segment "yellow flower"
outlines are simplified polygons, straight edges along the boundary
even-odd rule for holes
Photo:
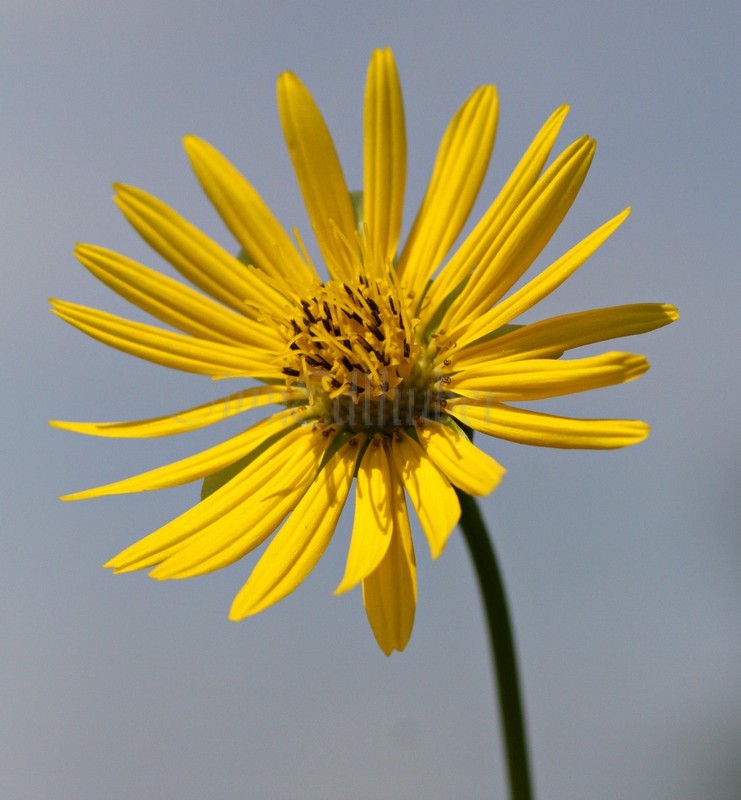
[[[596,144],[585,135],[545,166],[567,109],[558,108],[541,129],[483,218],[447,260],[475,201],[491,155],[497,121],[497,95],[493,86],[477,88],[452,118],[440,145],[431,180],[405,245],[399,249],[406,166],[406,136],[400,84],[390,50],[373,52],[367,78],[364,108],[364,208],[360,225],[327,127],[309,92],[296,76],[286,72],[278,80],[278,106],[287,145],[329,278],[321,279],[296,233],[297,247],[252,186],[217,150],[197,137],[186,137],[185,147],[199,182],[246,255],[241,262],[162,202],[140,189],[116,185],[116,202],[138,234],[200,292],[111,251],[88,244],[76,247],[80,263],[116,292],[178,332],[131,321],[69,302],[51,301],[59,317],[106,344],[160,365],[217,378],[250,378],[261,384],[175,414],[136,422],[51,423],[60,428],[103,437],[156,437],[193,430],[260,406],[278,404],[285,407],[232,438],[198,454],[119,482],[65,496],[74,499],[165,488],[204,478],[211,493],[191,509],[117,555],[108,563],[117,573],[152,567],[153,578],[187,578],[227,566],[259,546],[278,529],[231,606],[234,620],[262,611],[294,590],[316,564],[328,544],[355,479],[355,513],[346,569],[336,592],[362,585],[364,607],[377,641],[386,654],[405,647],[411,633],[417,597],[415,561],[406,498],[411,499],[434,559],[441,553],[461,513],[455,488],[479,496],[494,490],[505,470],[470,442],[460,424],[496,437],[532,445],[569,448],[616,448],[644,440],[649,426],[639,421],[564,418],[512,407],[510,401],[531,401],[630,381],[648,369],[645,357],[619,352],[572,360],[556,360],[571,348],[654,329],[677,318],[676,309],[664,304],[637,304],[575,313],[521,326],[509,324],[564,282],[622,223],[629,211],[618,214],[517,290],[509,293],[551,237],[575,199],[592,160]]]

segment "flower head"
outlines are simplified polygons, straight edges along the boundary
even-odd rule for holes
[[[103,343],[164,366],[217,378],[253,379],[258,385],[172,415],[133,422],[52,423],[60,428],[103,437],[153,437],[185,432],[273,403],[283,407],[232,438],[196,455],[124,480],[71,495],[67,499],[159,489],[205,478],[205,496],[197,505],[117,555],[107,564],[119,573],[149,567],[156,579],[189,578],[229,565],[275,534],[232,604],[231,618],[240,619],[266,608],[293,591],[317,563],[328,544],[354,484],[355,510],[346,568],[336,592],[362,585],[363,601],[374,634],[384,653],[404,649],[411,632],[417,597],[415,562],[406,497],[416,511],[433,557],[439,556],[461,513],[455,488],[479,496],[494,490],[505,470],[470,442],[464,427],[523,444],[570,448],[616,448],[642,441],[649,428],[639,421],[563,418],[509,405],[630,381],[649,368],[644,357],[621,352],[558,361],[560,355],[577,347],[658,328],[676,318],[676,309],[663,304],[639,304],[575,313],[521,326],[511,323],[565,281],[622,223],[629,211],[618,214],[521,287],[510,292],[547,243],[577,196],[594,154],[595,142],[583,136],[545,166],[567,109],[558,108],[541,129],[487,212],[455,251],[447,257],[471,211],[491,155],[497,121],[497,96],[493,86],[478,88],[453,117],[442,140],[427,190],[404,247],[399,248],[406,165],[406,138],[400,84],[390,50],[372,55],[365,92],[363,214],[357,214],[328,130],[309,92],[294,74],[283,74],[278,80],[278,104],[285,137],[326,270],[321,278],[296,233],[296,246],[252,186],[220,153],[201,139],[186,137],[185,147],[201,186],[244,252],[239,260],[156,198],[137,188],[116,185],[116,202],[131,224],[195,289],[108,250],[80,244],[75,253],[83,265],[115,291],[174,330],[142,324],[68,302],[52,301],[57,315]]]

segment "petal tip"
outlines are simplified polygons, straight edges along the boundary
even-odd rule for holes
[[[303,85],[301,81],[296,74],[290,71],[283,71],[278,75],[277,82],[277,86],[279,91],[282,89],[289,89],[299,85]]]
[[[248,616],[250,616],[252,612],[241,604],[238,607],[235,601],[231,607],[228,616],[229,621],[235,622],[239,622]]]
[[[202,138],[194,134],[187,134],[182,139],[182,144],[187,156],[191,159],[195,158],[205,150],[208,150],[211,146]]]
[[[176,573],[166,568],[164,563],[160,563],[147,573],[149,578],[159,581],[163,581],[173,579],[179,577]]]
[[[346,593],[352,589],[354,585],[347,582],[343,579],[339,585],[335,589],[333,593],[336,596],[340,596]]]
[[[677,307],[669,304],[663,304],[662,309],[669,319],[669,322],[673,322],[679,319],[680,315]]]
[[[79,492],[77,493],[72,493],[63,495],[59,497],[59,500],[65,502],[75,501],[81,499],[84,492]]]

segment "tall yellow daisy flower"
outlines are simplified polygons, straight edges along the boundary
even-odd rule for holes
[[[117,184],[115,200],[129,222],[195,289],[104,248],[79,244],[75,252],[82,264],[117,293],[178,332],[151,326],[64,301],[52,301],[54,311],[67,322],[109,346],[168,367],[218,378],[253,379],[261,384],[171,415],[132,422],[52,422],[58,428],[104,437],[157,437],[190,431],[258,407],[274,404],[284,407],[225,442],[190,457],[121,481],[65,496],[67,500],[158,489],[206,478],[206,495],[197,505],[120,553],[107,564],[119,573],[151,567],[155,579],[197,576],[235,562],[275,534],[232,604],[230,618],[238,620],[261,611],[292,592],[314,567],[328,545],[355,479],[355,511],[346,569],[336,591],[341,593],[361,584],[365,609],[376,639],[385,654],[405,648],[411,633],[417,596],[416,569],[407,502],[410,498],[434,558],[440,555],[461,513],[456,490],[483,496],[497,487],[505,469],[471,443],[462,426],[515,442],[550,447],[603,449],[631,445],[646,438],[649,426],[640,421],[566,418],[517,408],[509,402],[537,400],[630,381],[648,369],[645,357],[622,352],[557,361],[566,350],[655,329],[678,317],[673,306],[647,303],[585,311],[521,326],[510,324],[564,282],[624,222],[628,209],[615,216],[516,291],[509,293],[544,247],[573,203],[592,161],[596,144],[584,135],[545,166],[567,109],[561,106],[548,119],[481,220],[452,255],[448,255],[472,209],[490,159],[497,122],[497,96],[493,85],[477,89],[454,115],[442,139],[428,187],[405,244],[399,247],[406,168],[406,135],[400,83],[391,50],[379,50],[370,59],[364,102],[363,213],[358,216],[327,126],[309,91],[295,75],[286,72],[278,79],[278,106],[284,134],[328,277],[320,277],[297,235],[297,247],[256,191],[216,148],[191,135],[184,144],[199,183],[246,255],[240,261],[157,198],[140,189]]]

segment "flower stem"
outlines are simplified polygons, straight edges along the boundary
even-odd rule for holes
[[[475,499],[459,490],[458,494],[462,511],[460,524],[475,567],[487,619],[504,739],[510,788],[511,800],[532,800],[532,795],[523,712],[520,694],[518,672],[513,635],[505,592],[495,553],[484,522]]]

